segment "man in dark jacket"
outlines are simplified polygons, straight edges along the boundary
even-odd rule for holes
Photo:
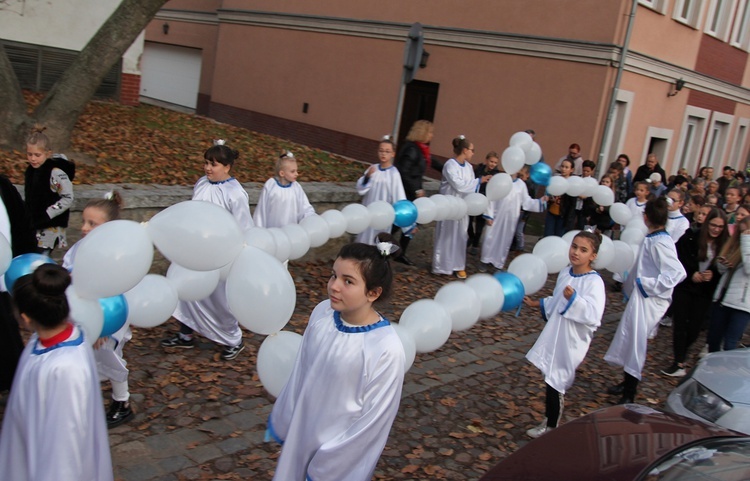
[[[640,166],[637,170],[633,179],[633,183],[640,181],[645,181],[649,179],[650,175],[656,172],[660,173],[662,177],[662,181],[666,181],[667,177],[665,172],[663,168],[659,165],[656,155],[653,153],[649,153],[647,157],[645,165]]]

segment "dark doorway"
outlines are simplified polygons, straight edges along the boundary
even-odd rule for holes
[[[439,87],[438,83],[415,80],[406,85],[404,102],[397,142],[398,146],[404,140],[414,122],[418,120],[427,120],[432,122],[434,119]]]

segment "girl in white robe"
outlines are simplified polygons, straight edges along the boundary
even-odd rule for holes
[[[646,202],[644,214],[649,232],[641,247],[633,269],[623,285],[623,291],[628,301],[611,344],[604,358],[609,363],[624,367],[624,382],[610,388],[608,393],[621,396],[619,404],[633,402],[646,358],[648,335],[656,326],[669,307],[674,287],[686,278],[686,272],[678,258],[674,242],[665,229],[667,218],[667,202],[663,197]]]
[[[448,275],[455,273],[458,278],[463,279],[467,278],[465,270],[468,233],[468,215],[464,215],[461,219],[438,221],[435,229],[432,273]],[[442,180],[439,190],[440,194],[462,198],[471,193],[478,192],[481,183],[488,182],[491,176],[485,176],[480,179],[475,178],[473,168],[470,161],[474,153],[474,145],[462,135],[453,140],[453,151],[456,157],[448,160],[444,165],[442,172]]]
[[[378,149],[379,164],[373,164],[366,171],[363,176],[359,178],[356,184],[357,192],[363,197],[362,204],[367,206],[376,201],[384,201],[393,204],[406,198],[401,177],[398,169],[393,166],[393,162],[395,154],[395,146],[389,137],[380,142]],[[369,227],[356,236],[356,241],[375,246],[377,234],[385,232],[390,234],[391,228],[377,230]]]
[[[298,170],[297,163],[292,153],[288,151],[280,156],[276,163],[275,170],[278,176],[268,179],[265,183],[253,215],[254,224],[259,227],[269,228],[274,227],[282,227],[289,224],[297,224],[304,218],[314,214],[314,209],[301,186],[296,180],[298,176]]]
[[[71,480],[82,481],[113,481],[111,458],[103,405],[95,361],[91,346],[81,330],[70,322],[65,290],[70,284],[70,274],[62,267],[52,264],[41,265],[32,275],[18,280],[14,285],[13,296],[24,323],[35,331],[23,351],[11,390],[0,433],[0,478],[15,481]]]
[[[679,240],[690,227],[690,223],[687,218],[683,215],[681,210],[684,203],[684,192],[678,188],[673,188],[667,195],[668,201],[668,219],[665,228],[667,232],[675,243]]]
[[[220,280],[218,286],[208,298],[198,301],[180,301],[172,316],[181,323],[180,332],[173,337],[162,340],[161,345],[166,348],[194,348],[193,331],[224,347],[221,357],[226,360],[234,359],[244,348],[242,333],[237,320],[229,309],[226,296],[226,281]],[[204,155],[204,169],[207,174],[196,182],[192,199],[206,201],[219,205],[231,213],[243,232],[254,226],[250,212],[248,195],[240,183],[230,175],[231,168],[239,153],[220,143],[208,149]]]
[[[498,200],[490,202],[484,216],[487,220],[488,227],[483,241],[480,260],[484,264],[492,264],[495,268],[500,269],[504,267],[515,233],[519,218],[522,210],[529,212],[544,212],[546,197],[539,199],[534,199],[529,196],[527,185],[521,180],[515,177],[510,194]]]
[[[329,480],[370,481],[398,410],[404,376],[405,356],[403,346],[393,326],[373,308],[373,302],[388,296],[391,291],[392,272],[387,256],[396,250],[390,235],[381,233],[377,247],[356,243],[344,246],[336,259],[328,286],[329,299],[319,304],[311,315],[289,380],[276,401],[268,422],[267,437],[283,444],[274,479],[278,481]]]
[[[528,297],[523,300],[527,305],[540,307],[546,324],[535,344],[525,357],[541,370],[545,377],[546,389],[546,409],[544,421],[537,427],[528,430],[526,434],[535,438],[557,426],[562,414],[564,394],[573,384],[576,369],[585,358],[595,331],[600,325],[606,301],[604,282],[591,265],[596,258],[601,241],[601,236],[587,231],[582,231],[573,238],[569,252],[571,267],[560,272],[552,296],[535,302]]]

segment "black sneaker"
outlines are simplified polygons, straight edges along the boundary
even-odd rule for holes
[[[624,383],[622,382],[614,386],[612,386],[607,389],[607,393],[611,395],[622,395],[624,391]]]
[[[245,348],[244,342],[242,342],[236,346],[226,347],[222,352],[221,357],[225,360],[232,360],[236,358]]]
[[[186,340],[179,336],[178,334],[173,337],[161,340],[161,346],[165,348],[174,348],[191,349],[195,347],[195,342],[193,338]]]
[[[401,255],[395,259],[395,261],[403,264],[409,266],[415,266],[414,262],[404,255]]]
[[[113,428],[122,424],[130,420],[135,416],[128,401],[113,401],[106,415],[107,427],[109,428]]]

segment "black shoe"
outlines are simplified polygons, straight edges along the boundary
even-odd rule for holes
[[[396,258],[395,261],[404,264],[408,266],[415,266],[414,262],[404,255],[403,255]]]
[[[607,393],[611,395],[622,395],[624,391],[624,383],[620,383],[614,386],[612,386],[607,389]]]
[[[161,346],[165,348],[176,348],[191,349],[195,347],[195,342],[193,338],[187,340],[183,339],[180,335],[175,335],[174,337],[161,340]]]
[[[226,347],[222,352],[221,357],[225,360],[232,360],[236,358],[245,348],[244,342],[241,341],[239,345]]]
[[[128,401],[113,401],[106,415],[107,429],[116,427],[130,420],[135,416]]]
[[[626,404],[630,404],[634,402],[634,398],[629,396],[624,395],[618,400],[617,404],[620,405]]]

